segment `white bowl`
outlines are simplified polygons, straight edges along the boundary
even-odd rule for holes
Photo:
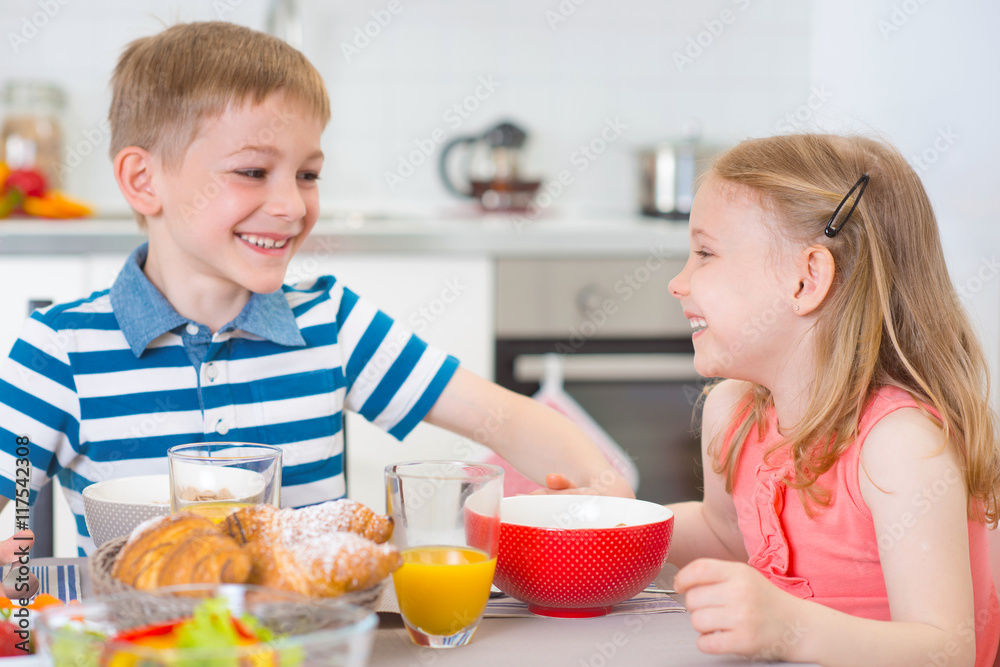
[[[118,478],[96,483],[85,488],[83,494],[86,525],[97,547],[115,538],[129,535],[137,525],[154,517],[168,515],[170,511],[169,477],[164,474]]]

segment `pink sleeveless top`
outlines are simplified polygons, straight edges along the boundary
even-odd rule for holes
[[[797,493],[782,482],[792,471],[791,459],[776,452],[766,464],[762,456],[779,439],[773,415],[767,421],[767,432],[758,441],[753,430],[744,444],[734,479],[733,496],[750,564],[780,588],[800,598],[809,599],[852,615],[877,620],[891,620],[872,517],[863,499],[859,484],[859,453],[869,432],[880,419],[899,408],[917,407],[917,403],[902,389],[887,387],[880,390],[863,413],[857,440],[821,479],[822,486],[832,492],[830,506],[816,510],[811,518],[805,511]],[[1000,637],[1000,610],[990,568],[986,525],[971,520],[968,525],[976,618],[968,623],[967,637],[975,630],[977,667],[992,666]]]

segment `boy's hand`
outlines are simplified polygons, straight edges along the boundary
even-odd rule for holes
[[[17,563],[19,559],[33,544],[34,534],[29,530],[24,530],[17,533],[0,544],[0,565],[5,565],[11,563]],[[39,583],[35,575],[29,573],[28,580],[28,588],[24,590],[17,590],[17,569],[12,569],[11,573],[3,583],[4,595],[13,600],[31,598],[38,589]],[[22,538],[29,537],[28,541]],[[20,537],[21,539],[14,539]]]
[[[563,475],[556,473],[551,473],[546,476],[545,480],[546,488],[538,490],[532,493],[542,495],[552,493],[580,493],[580,490],[573,482]]]
[[[546,488],[533,491],[532,495],[559,494],[598,495],[616,496],[634,498],[634,493],[625,481],[619,475],[608,472],[599,479],[597,483],[590,486],[579,487],[567,477],[558,473],[550,473],[545,477]]]
[[[674,586],[678,593],[685,595],[685,603],[690,615],[692,625],[700,634],[696,644],[701,651],[712,654],[734,653],[757,659],[772,660],[789,659],[787,652],[795,645],[788,642],[789,626],[785,619],[792,618],[790,606],[800,601],[775,586],[754,568],[745,563],[702,558],[692,562],[677,572],[674,579]]]

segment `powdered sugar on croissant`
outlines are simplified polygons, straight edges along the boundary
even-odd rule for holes
[[[391,537],[393,526],[391,517],[377,514],[363,504],[347,499],[340,499],[298,509],[285,509],[277,510],[272,507],[263,505],[239,510],[227,518],[226,527],[230,534],[242,543],[252,542],[261,531],[281,530],[287,531],[296,539],[309,539],[333,532],[350,532],[364,537],[377,543],[384,543]]]
[[[336,596],[344,593],[370,588],[386,577],[401,565],[402,560],[397,548],[388,544],[376,544],[368,539],[349,532],[334,532],[310,537],[306,539],[284,532],[248,543],[246,548],[254,565],[248,582],[296,592],[308,596]]]
[[[340,499],[295,510],[282,518],[282,526],[303,538],[311,538],[330,530],[347,531],[367,538],[377,543],[384,543],[391,537],[393,526],[391,517],[377,514],[363,504],[347,499]]]
[[[371,587],[386,577],[402,564],[401,556],[394,546],[382,543],[391,535],[392,523],[389,517],[377,515],[364,505],[348,500],[339,500],[299,509],[275,509],[266,505],[240,509],[227,517],[223,528],[238,542],[244,545],[254,565],[248,582],[302,593],[306,595],[334,596]]]

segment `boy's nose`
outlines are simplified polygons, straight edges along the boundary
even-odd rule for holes
[[[299,189],[298,180],[293,178],[290,183],[286,178],[281,181],[276,182],[265,207],[265,211],[270,215],[277,218],[282,218],[292,221],[303,218],[306,213],[306,203]]]

